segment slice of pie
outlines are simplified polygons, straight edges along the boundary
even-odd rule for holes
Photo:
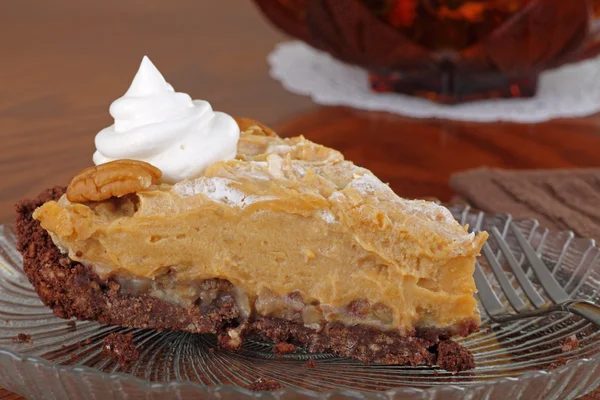
[[[454,335],[465,336],[477,330],[480,322],[473,278],[475,260],[487,236],[469,234],[446,209],[431,202],[403,200],[368,170],[356,166],[336,151],[299,137],[282,139],[268,128],[249,119],[234,119],[223,113],[214,112],[208,103],[175,91],[146,57],[128,91],[109,108],[116,122],[96,135],[95,165],[74,177],[67,188],[51,188],[34,200],[17,204],[17,231],[26,273],[44,303],[59,316],[139,328],[149,328],[217,334],[221,348],[236,350],[246,337],[275,341],[278,349],[302,346],[310,352],[331,352],[369,362],[406,365],[438,365],[455,371],[474,367],[472,354],[449,339]]]
[[[452,217],[448,210],[431,202],[403,200],[366,169],[355,166],[336,151],[298,137],[286,139],[268,135],[257,125],[241,133],[236,160],[214,163],[198,178],[173,184],[154,184],[142,190],[98,201],[70,202],[61,187],[49,190],[34,200],[18,204],[17,229],[25,270],[43,302],[58,315],[117,325],[218,334],[221,347],[236,349],[247,336],[304,346],[311,352],[331,352],[369,362],[418,365],[439,364],[456,370],[474,367],[470,353],[448,339],[454,335],[465,336],[477,330],[480,320],[475,299],[473,275],[475,259],[487,235],[468,234]],[[129,167],[119,167],[125,177]]]

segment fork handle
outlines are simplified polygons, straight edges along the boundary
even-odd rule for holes
[[[559,304],[555,306],[561,310],[573,313],[578,315],[584,318],[593,323],[597,326],[600,326],[600,306],[597,305],[589,301],[574,300]]]

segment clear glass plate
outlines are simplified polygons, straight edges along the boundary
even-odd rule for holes
[[[474,353],[477,365],[476,370],[454,374],[435,368],[426,368],[371,365],[326,354],[312,355],[300,353],[275,357],[269,344],[249,342],[237,353],[216,350],[216,339],[210,336],[176,332],[163,332],[107,326],[92,322],[71,322],[55,317],[39,300],[22,271],[20,254],[16,250],[16,239],[11,226],[0,226],[0,386],[32,399],[99,398],[133,399],[192,398],[242,399],[247,398],[306,399],[322,398],[413,399],[441,400],[498,398],[515,399],[571,399],[581,396],[600,385],[600,330],[581,318],[563,314],[499,325],[491,323],[482,310],[484,324],[481,331],[460,341]],[[526,234],[544,262],[571,296],[599,302],[600,276],[600,251],[591,240],[573,238],[573,234],[548,232],[533,221],[512,222],[509,215],[486,216],[461,206],[452,206],[451,211],[460,222],[485,229],[494,226],[507,233],[508,224],[515,224]],[[132,332],[141,356],[136,363],[123,368],[102,353],[102,339],[110,332]],[[249,392],[244,387],[260,378],[271,378],[284,385],[285,389],[268,393]],[[563,340],[575,334],[581,344],[578,350],[562,352]],[[13,340],[20,332],[31,335],[32,343],[18,343]],[[519,255],[514,238],[507,234],[507,240]],[[315,369],[306,367],[309,357],[317,362]],[[488,278],[495,288],[495,280],[489,272]],[[506,300],[498,289],[497,294],[507,305]]]

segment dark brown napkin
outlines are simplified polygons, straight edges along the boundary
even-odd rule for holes
[[[570,230],[582,237],[593,238],[600,242],[600,169],[546,170],[517,171],[481,168],[455,174],[451,177],[450,184],[455,191],[472,205],[484,211],[496,213],[509,213],[516,219],[536,218],[543,226],[553,230]]]

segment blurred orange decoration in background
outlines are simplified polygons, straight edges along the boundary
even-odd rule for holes
[[[535,94],[538,77],[543,70],[596,55],[600,50],[600,39],[598,19],[600,12],[600,0],[315,0],[254,0],[270,20],[282,30],[346,62],[362,66],[369,70],[372,90],[386,92],[391,91],[424,97],[438,102],[449,103],[499,97],[527,97]]]

